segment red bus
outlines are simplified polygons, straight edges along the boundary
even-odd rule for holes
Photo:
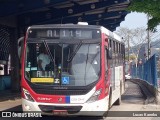
[[[22,59],[22,76],[21,80],[22,100],[22,105],[23,111],[39,111],[43,114],[50,115],[76,115],[99,116],[103,116],[109,109],[113,104],[120,104],[121,100],[121,96],[124,91],[124,55],[125,53],[124,48],[124,43],[121,42],[121,38],[114,33],[101,26],[85,25],[57,24],[53,25],[38,25],[30,26],[27,30],[24,42],[24,49]],[[42,51],[46,51],[42,53]]]

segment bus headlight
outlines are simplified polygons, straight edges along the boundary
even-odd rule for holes
[[[101,93],[102,89],[98,89],[100,90],[95,91],[93,95],[87,100],[87,103],[89,103],[97,101]]]
[[[30,101],[34,102],[34,99],[33,98],[28,91],[29,90],[27,90],[23,88],[22,87],[22,91],[24,95],[24,98]]]

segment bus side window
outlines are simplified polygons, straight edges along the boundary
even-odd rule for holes
[[[121,50],[122,54],[122,59],[125,60],[125,49],[123,44],[122,46],[122,52]]]
[[[106,47],[105,52],[105,63],[106,73],[108,69],[108,51]]]
[[[112,47],[113,45],[112,49],[113,47],[113,62],[112,60],[113,64],[113,68],[115,65],[115,41],[113,41]]]
[[[120,65],[122,63],[122,59],[121,48],[121,43],[119,46],[119,50],[120,60]]]
[[[120,65],[120,48],[119,50],[120,46],[120,43],[118,43],[118,65]]]
[[[116,66],[118,66],[118,42],[116,42]]]
[[[110,68],[111,67],[113,67],[113,43],[112,39],[110,39],[110,43],[111,55],[111,59],[109,59]]]

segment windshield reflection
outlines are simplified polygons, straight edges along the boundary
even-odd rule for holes
[[[27,44],[28,52],[26,53],[25,74],[26,79],[30,81],[35,84],[48,85],[55,85],[62,86],[60,85],[71,86],[85,86],[90,84],[98,80],[100,71],[100,45],[98,44],[84,44],[80,43],[74,44],[63,44],[47,43],[41,42],[39,43],[29,43]],[[46,53],[41,54],[42,45],[44,50],[45,49],[46,49]]]

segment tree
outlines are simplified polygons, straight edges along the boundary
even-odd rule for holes
[[[125,46],[127,46],[126,50],[128,53],[127,58],[128,56],[128,62],[130,59],[130,54],[129,56],[130,46],[130,39],[134,38],[133,37],[132,30],[128,29],[130,28],[120,27],[116,33],[120,36],[122,37],[122,42],[126,43],[125,44]]]
[[[136,76],[137,74],[137,69],[139,58],[138,58],[140,50],[143,44],[148,42],[148,37],[147,31],[146,28],[142,27],[141,27],[134,29],[122,28],[118,29],[116,33],[121,36],[125,35],[124,36],[124,42],[126,42],[127,40],[128,46],[128,59],[129,61],[133,61],[136,65]],[[131,54],[136,58],[134,59],[132,58],[131,60],[131,55],[129,55],[129,53],[133,53]],[[149,38],[150,37],[154,34],[152,33],[148,34],[150,35]],[[132,43],[132,47],[130,47],[130,43]],[[133,49],[134,48],[136,49]]]
[[[122,42],[126,43],[125,44],[125,46],[128,46],[128,39],[132,39],[133,37],[132,30],[128,28],[124,27],[120,27],[117,32],[116,30],[116,33],[122,37]]]
[[[151,17],[148,22],[148,29],[152,30],[151,31],[155,30],[156,26],[158,26],[160,23],[160,13],[159,15],[160,7],[160,0],[132,0],[131,4],[128,9],[130,11],[142,12],[145,13]]]
[[[147,43],[148,39],[147,32],[145,28],[141,27],[131,30],[134,31],[132,33],[134,37],[133,38],[131,41],[132,45],[136,47],[136,50],[133,51],[133,48],[132,51],[133,53],[136,57],[135,61],[136,59],[136,65],[138,61],[138,56],[141,48],[144,43]]]
[[[130,60],[134,61],[136,58],[136,56],[134,55],[130,55]]]
[[[136,28],[137,29],[132,29],[121,27],[115,32],[122,37],[123,37],[122,41],[126,43],[124,44],[128,47],[126,49],[128,50],[126,50],[128,53],[128,55],[127,55],[129,59],[127,60],[130,60],[129,56],[130,57],[129,53],[132,53],[135,57],[135,62],[137,65],[139,52],[143,44],[148,42],[148,38],[146,28],[142,27]],[[134,48],[129,46],[131,45],[131,46],[135,46],[136,48],[135,50],[130,48]],[[153,34],[151,31],[150,35],[150,39],[153,35]]]
[[[130,54],[132,55],[129,55],[130,61],[135,61],[136,60],[136,56],[134,54]],[[128,56],[125,56],[125,60],[128,60]]]

